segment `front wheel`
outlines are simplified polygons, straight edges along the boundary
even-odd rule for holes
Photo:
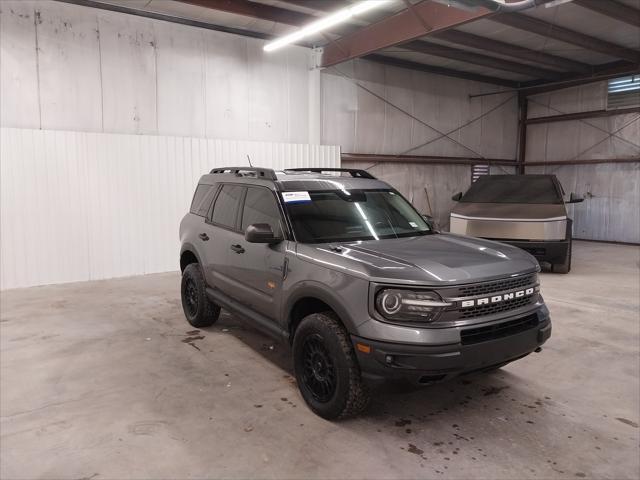
[[[194,327],[199,328],[211,326],[219,318],[220,312],[220,307],[211,302],[206,295],[206,284],[199,264],[193,263],[187,266],[183,272],[181,284],[181,297],[184,314],[189,323]]]
[[[305,401],[312,411],[324,418],[331,419],[343,418],[356,415],[365,409],[369,400],[368,392],[361,378],[360,369],[347,332],[333,312],[310,314],[303,319],[296,331],[293,342],[294,369],[298,385]]]

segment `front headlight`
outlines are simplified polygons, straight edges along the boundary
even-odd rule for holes
[[[436,292],[403,290],[399,289],[382,289],[376,295],[375,301],[376,309],[384,318],[393,321],[418,322],[431,322],[435,320],[443,309],[451,304],[443,301]]]

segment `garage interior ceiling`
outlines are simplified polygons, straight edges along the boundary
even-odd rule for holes
[[[325,48],[320,65],[326,67],[357,57],[397,66],[480,81],[539,94],[543,85],[553,88],[640,72],[640,0],[574,0],[560,3],[549,0],[536,0],[537,7],[517,12],[495,12],[481,6],[490,3],[478,0],[465,0],[471,7],[452,2],[451,6],[436,0],[389,0],[382,6],[308,39],[307,46]],[[191,22],[199,26],[267,39],[290,33],[314,20],[356,1],[322,0],[60,0],[69,3],[85,5],[182,22]]]

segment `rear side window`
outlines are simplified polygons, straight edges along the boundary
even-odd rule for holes
[[[242,193],[243,193],[244,187],[236,185],[223,185],[217,198],[214,207],[211,222],[231,228],[235,228],[237,214]]]
[[[248,226],[252,224],[261,223],[269,224],[276,235],[281,235],[280,213],[274,197],[270,190],[263,188],[250,187],[247,193],[244,205],[242,221],[242,230],[245,231]]]
[[[190,213],[201,216],[206,216],[209,210],[215,191],[215,187],[212,185],[201,184],[197,186],[191,205],[190,209]]]

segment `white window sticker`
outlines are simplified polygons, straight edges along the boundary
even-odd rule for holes
[[[418,228],[418,225],[414,222],[410,221],[409,224],[410,226],[414,228]]]
[[[304,203],[311,202],[311,199],[307,191],[301,191],[297,192],[281,192],[285,203]]]

